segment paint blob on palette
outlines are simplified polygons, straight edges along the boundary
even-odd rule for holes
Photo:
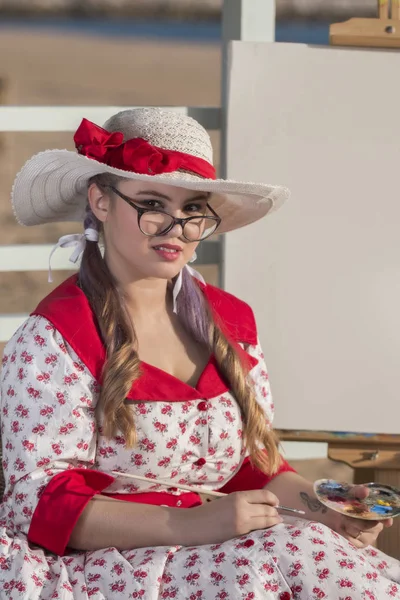
[[[362,484],[369,489],[369,493],[367,497],[363,499],[355,498],[352,491],[353,485],[329,479],[322,479],[314,482],[314,490],[320,502],[331,509],[351,517],[369,520],[381,520],[400,515],[400,490],[390,486],[376,483]]]

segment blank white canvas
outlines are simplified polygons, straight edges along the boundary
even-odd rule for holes
[[[276,427],[292,429],[400,433],[400,51],[391,51],[324,48],[293,44],[238,43],[232,43],[227,158],[228,176],[235,179],[284,184],[292,190],[292,197],[280,211],[255,224],[227,235],[225,242],[225,288],[250,303],[255,311],[276,405]]]

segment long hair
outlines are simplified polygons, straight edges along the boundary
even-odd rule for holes
[[[107,265],[96,242],[87,241],[82,258],[79,275],[79,284],[86,296],[96,317],[106,351],[106,359],[102,375],[102,383],[98,406],[103,416],[103,434],[110,438],[121,432],[128,447],[132,447],[138,442],[133,410],[125,401],[133,383],[140,376],[140,361],[137,353],[134,349],[135,341],[134,325],[129,316],[123,295]],[[193,338],[214,355],[222,375],[229,382],[232,393],[239,405],[242,414],[244,439],[253,464],[265,472],[271,474],[277,471],[280,460],[276,435],[269,429],[264,412],[258,402],[252,385],[237,353],[213,318],[205,296],[188,272],[184,268],[183,273],[182,288],[177,299],[177,313],[183,325]],[[116,186],[120,178],[109,174],[100,174],[89,180],[107,193],[107,186]],[[85,228],[93,227],[101,231],[101,225],[89,209],[85,221]]]

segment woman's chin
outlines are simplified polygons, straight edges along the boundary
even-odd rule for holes
[[[186,263],[178,262],[173,263],[163,263],[150,265],[148,269],[146,269],[149,277],[156,278],[171,280],[177,276]]]

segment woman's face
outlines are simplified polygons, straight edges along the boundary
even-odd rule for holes
[[[131,205],[108,188],[102,190],[95,183],[89,187],[89,202],[96,217],[103,223],[105,243],[105,257],[109,267],[117,279],[150,278],[173,279],[192,257],[199,242],[187,241],[182,234],[182,227],[177,224],[166,234],[157,235],[158,227],[168,219],[156,214],[145,214],[141,219],[141,229],[156,235],[146,236],[140,229],[138,223],[138,212]],[[123,180],[115,185],[116,189],[128,198],[139,208],[163,211],[177,218],[184,218],[203,215],[207,213],[208,194],[162,184]]]

